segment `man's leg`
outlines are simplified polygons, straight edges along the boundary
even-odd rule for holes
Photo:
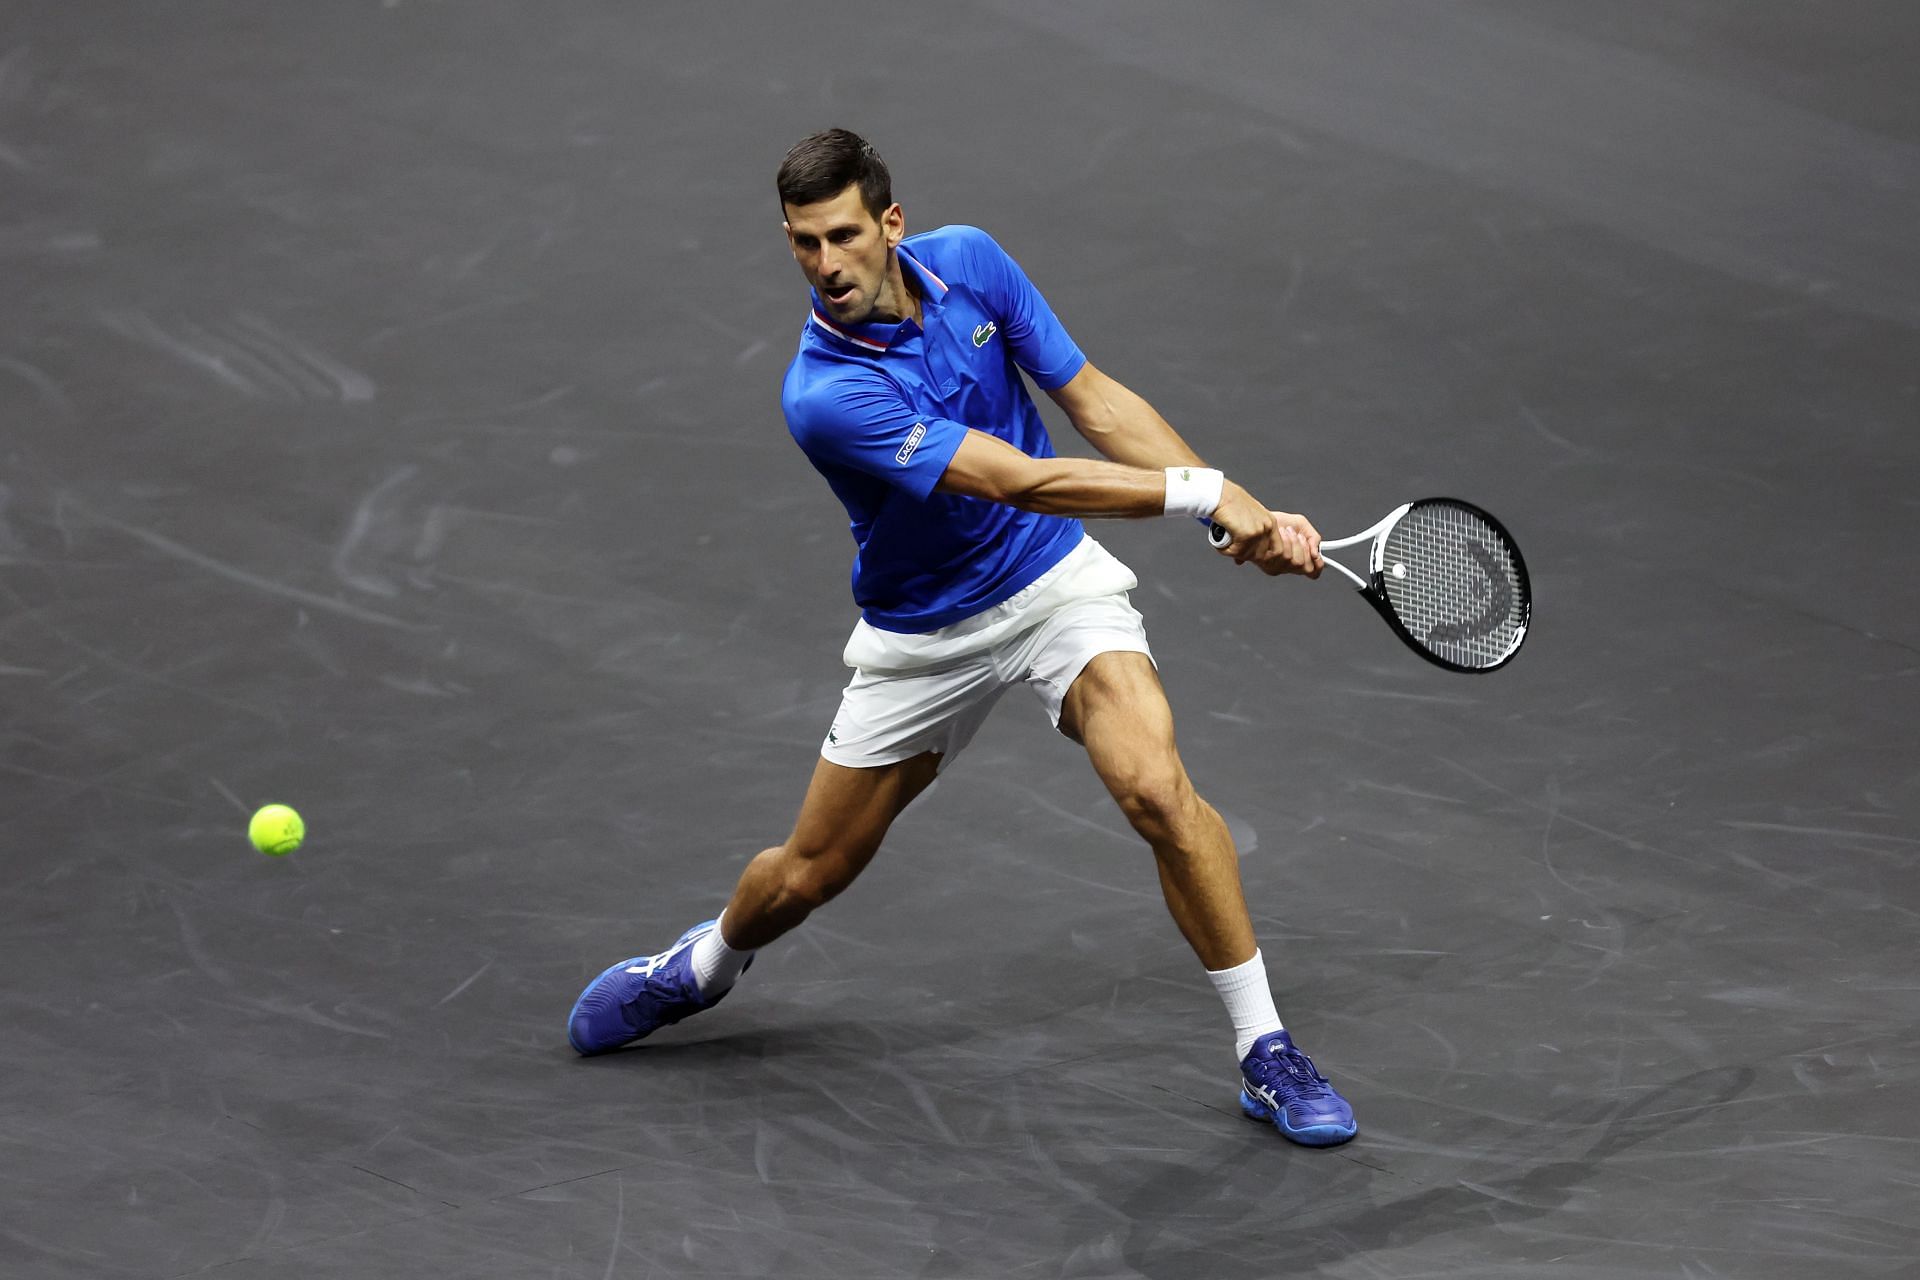
[[[767,945],[802,922],[811,912],[843,891],[872,860],[893,820],[935,779],[941,757],[928,751],[895,764],[866,768],[850,768],[819,759],[792,834],[780,845],[761,851],[743,872],[721,919],[724,942],[734,950],[751,952]]]
[[[1069,687],[1061,706],[1060,729],[1087,748],[1092,765],[1134,828],[1152,848],[1169,912],[1220,992],[1234,1023],[1242,1071],[1241,1106],[1250,1118],[1275,1124],[1288,1139],[1316,1147],[1348,1141],[1357,1132],[1350,1108],[1292,1041],[1275,1011],[1245,903],[1233,840],[1221,816],[1195,792],[1175,745],[1171,711],[1151,660],[1143,653],[1122,651],[1095,655]]]
[[[591,1055],[616,1048],[719,1002],[757,949],[785,933],[850,884],[872,859],[893,819],[935,778],[941,756],[928,751],[893,764],[856,769],[820,759],[793,832],[785,842],[756,856],[745,870],[720,921],[694,926],[666,952],[622,962],[602,972],[580,995],[569,1014],[569,1041],[578,1052]]]
[[[1060,729],[1087,749],[1093,767],[1129,821],[1153,850],[1167,906],[1183,936],[1209,971],[1227,970],[1251,960],[1257,948],[1240,881],[1237,854],[1225,822],[1193,787],[1175,746],[1171,711],[1151,659],[1137,652],[1112,652],[1096,655],[1070,687],[1062,705]]]

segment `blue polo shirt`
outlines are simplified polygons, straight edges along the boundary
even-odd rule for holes
[[[1037,459],[1055,456],[1048,433],[1019,375],[1022,369],[1044,390],[1062,387],[1087,361],[1019,266],[983,230],[950,226],[906,238],[898,249],[902,269],[920,289],[924,322],[838,324],[829,319],[817,296],[783,387],[782,403],[791,434],[847,510],[857,551],[852,570],[853,595],[869,625],[892,631],[923,632],[946,626],[1005,600],[1041,576],[1083,539],[1079,521],[933,490],[969,428],[987,431]]]

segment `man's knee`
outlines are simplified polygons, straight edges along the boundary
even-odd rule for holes
[[[868,768],[850,768],[821,759],[792,833],[781,845],[766,850],[758,857],[759,883],[771,889],[779,909],[809,911],[829,901],[854,881],[875,855],[893,819],[932,782],[938,770],[939,757],[929,752],[895,764]]]
[[[1177,837],[1192,816],[1197,799],[1190,781],[1176,759],[1170,757],[1140,763],[1119,773],[1108,783],[1116,802],[1134,829],[1150,841],[1158,843]]]
[[[850,885],[872,856],[872,850],[856,850],[833,844],[814,845],[792,837],[777,849],[768,851],[777,861],[781,896],[791,904],[811,910],[825,904]]]

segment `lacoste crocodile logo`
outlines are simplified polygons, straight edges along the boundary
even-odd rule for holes
[[[973,329],[972,338],[973,345],[977,348],[982,348],[998,329],[996,323],[990,321]]]

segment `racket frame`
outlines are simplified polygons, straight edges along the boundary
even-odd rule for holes
[[[1371,539],[1366,577],[1337,560],[1323,555],[1323,563],[1346,576],[1403,641],[1424,659],[1446,670],[1468,674],[1486,674],[1508,664],[1524,642],[1531,620],[1531,583],[1519,547],[1503,524],[1484,509],[1458,498],[1435,497],[1402,504],[1369,528],[1351,536],[1319,543],[1322,552],[1349,548]],[[1430,503],[1443,503],[1466,510],[1483,521],[1497,534],[1514,561],[1521,590],[1520,615],[1511,644],[1497,662],[1483,666],[1462,665],[1432,652],[1423,641],[1413,635],[1395,612],[1385,593],[1385,547],[1394,528],[1414,507]],[[1218,550],[1231,543],[1231,534],[1221,526],[1209,522],[1209,543]]]

